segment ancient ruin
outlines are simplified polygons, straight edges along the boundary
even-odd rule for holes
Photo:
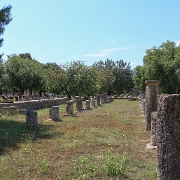
[[[158,175],[157,179],[160,180],[179,180],[180,178],[180,107],[180,96],[179,94],[177,95],[162,95],[160,96],[158,105],[157,114],[156,132],[157,138],[157,156],[158,160],[157,175]]]
[[[26,126],[31,127],[36,127],[38,124],[37,112],[34,110],[28,109],[26,112]]]
[[[145,130],[150,131],[151,129],[151,114],[153,111],[157,111],[158,101],[157,94],[158,96],[158,86],[160,82],[156,80],[149,80],[144,83],[146,83],[146,87],[145,102]]]

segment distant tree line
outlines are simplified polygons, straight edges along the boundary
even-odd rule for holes
[[[147,50],[143,60],[143,66],[138,66],[133,70],[131,70],[130,63],[127,63],[122,60],[113,61],[109,59],[105,61],[100,60],[91,66],[87,66],[81,61],[75,61],[61,65],[55,63],[49,63],[43,64],[32,58],[30,53],[8,55],[8,59],[4,62],[2,58],[3,54],[0,54],[0,94],[11,91],[14,92],[19,92],[23,95],[24,90],[29,90],[29,93],[46,91],[53,93],[66,95],[70,97],[73,95],[92,95],[98,93],[116,94],[129,93],[133,87],[134,89],[145,90],[145,80],[160,80],[159,91],[161,93],[166,93],[171,94],[180,92],[180,46],[177,46],[173,41],[168,41],[157,47],[153,47]],[[6,26],[12,21],[11,12],[12,7],[10,5],[3,7],[0,11],[0,37],[4,32]],[[0,47],[2,46],[3,38],[0,38]]]
[[[51,93],[66,95],[70,98],[73,95],[93,95],[97,93],[117,94],[126,93],[130,92],[133,86],[133,73],[131,69],[130,65],[121,60],[115,62],[109,59],[104,62],[100,60],[100,61],[95,63],[91,66],[87,66],[81,61],[75,61],[61,65],[55,63],[49,63],[43,64],[32,58],[30,53],[24,53],[16,55],[17,54],[7,55],[8,59],[4,62],[2,58],[3,53],[0,57],[0,94],[7,92],[18,92],[21,94],[23,94],[25,90],[29,90],[30,94],[34,92],[40,92],[47,91]],[[11,15],[11,11],[12,7],[10,6],[4,6],[0,11],[0,36],[4,33],[6,26],[12,21]],[[3,38],[0,38],[0,47],[2,46]]]
[[[29,90],[30,93],[34,92],[47,91],[51,93],[66,95],[70,97],[73,95],[80,95],[89,96],[98,93],[117,94],[126,93],[130,92],[133,87],[133,72],[131,69],[130,65],[121,60],[115,62],[109,59],[104,62],[100,60],[100,61],[95,63],[91,66],[87,66],[81,61],[75,61],[68,63],[60,65],[53,63],[49,63],[43,64],[32,58],[29,53],[15,55],[17,54],[8,55],[7,61],[3,62],[1,60],[1,80],[0,78],[1,87],[0,92],[2,93],[11,91],[12,92],[18,92],[23,94],[25,90]]]

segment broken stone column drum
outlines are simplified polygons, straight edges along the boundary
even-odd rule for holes
[[[110,97],[107,97],[107,103],[110,103],[111,101]]]
[[[156,140],[156,126],[157,112],[152,112],[151,115],[151,143],[150,143],[152,146],[156,146],[157,145]]]
[[[72,115],[73,113],[73,105],[74,101],[72,100],[68,101],[65,103],[67,104],[66,107],[66,112],[68,115]]]
[[[99,94],[96,95],[97,101],[97,105],[100,106],[101,104],[101,99]]]
[[[37,112],[34,110],[28,109],[26,112],[26,126],[30,126],[33,127],[37,126],[38,122],[37,119]]]
[[[60,119],[59,116],[59,107],[57,106],[53,106],[49,111],[49,115],[50,119],[55,120],[59,120]]]
[[[104,94],[104,103],[107,103],[108,102],[107,98],[107,94]]]
[[[92,99],[91,102],[91,106],[94,107],[96,106],[95,102],[96,104],[96,100]]]
[[[76,110],[78,111],[82,111],[83,108],[81,96],[75,96],[76,100]]]
[[[161,95],[159,99],[157,113],[156,131],[157,139],[157,159],[158,164],[157,171],[157,179],[160,180],[180,180],[180,95],[171,95],[167,94],[169,95]]]
[[[85,103],[87,111],[88,110],[90,110],[90,100],[86,100]]]
[[[103,104],[104,104],[104,94],[100,94],[100,103]]]
[[[151,129],[151,114],[153,111],[157,111],[158,101],[157,94],[158,96],[158,86],[160,82],[156,80],[149,80],[144,83],[146,83],[146,87],[145,104],[145,130],[150,131]]]

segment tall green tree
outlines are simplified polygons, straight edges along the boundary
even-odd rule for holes
[[[0,36],[4,33],[5,29],[5,28],[11,21],[12,20],[11,13],[12,6],[8,5],[7,8],[5,5],[0,11]],[[0,47],[1,47],[3,42],[3,38],[0,38]]]
[[[4,86],[3,81],[4,69],[4,65],[3,60],[0,60],[0,94],[4,93],[3,92]]]
[[[51,93],[62,94],[63,94],[63,79],[65,71],[58,65],[54,62],[55,63],[47,63],[43,65],[43,75],[44,83],[45,85],[43,89],[44,89]]]
[[[145,90],[145,85],[146,87],[145,83],[145,80],[147,80],[146,76],[145,76],[146,74],[145,73],[146,69],[145,71],[145,66],[137,66],[134,70],[133,74],[134,73],[133,79],[134,83],[134,88],[137,89],[145,91],[143,90]]]
[[[5,75],[9,84],[9,89],[16,90],[20,91],[22,95],[24,92],[24,90],[29,90],[32,95],[32,93],[33,90],[38,90],[41,88],[42,84],[42,64],[37,61],[37,60],[26,57],[27,56],[23,57],[21,55],[17,55],[13,54],[8,56],[8,60],[5,63]]]
[[[93,64],[97,69],[97,70],[99,73],[98,80],[98,84],[100,87],[100,93],[117,94],[125,93],[126,92],[130,92],[133,87],[133,73],[131,69],[130,64],[125,62],[122,60],[116,61],[116,62],[109,59],[105,59],[107,60],[104,62],[101,60]]]
[[[157,47],[150,48],[150,49],[146,51],[146,54],[143,59],[144,66],[146,71],[145,70],[145,75],[146,79],[153,80],[159,80],[160,82],[159,89],[161,93],[168,93],[168,94],[172,93],[176,93],[180,86],[179,79],[177,71],[180,67],[180,59],[178,54],[180,49],[176,47],[174,42],[168,41],[164,43],[157,48]]]
[[[93,65],[93,68],[95,68],[97,73],[97,83],[98,93],[108,93],[106,94],[110,95],[114,93],[114,83],[115,77],[113,75],[113,70],[115,66],[114,61],[110,60],[111,59],[106,59],[106,61],[105,62],[101,60],[97,62],[96,61]]]
[[[95,94],[95,92],[97,92],[96,80],[97,76],[96,75],[96,71],[92,68],[85,65],[84,62],[80,61],[74,61],[70,63],[66,63],[66,64],[62,66],[65,71],[61,82],[60,83],[62,84],[64,93],[65,93],[70,99],[72,95],[86,95]]]
[[[114,71],[113,69],[113,74],[115,78],[114,86],[114,90],[116,94],[128,93],[132,90],[133,86],[133,71],[131,70],[130,63],[127,63],[122,60],[118,60],[120,61],[116,61]]]

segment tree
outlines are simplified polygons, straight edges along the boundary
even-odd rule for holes
[[[145,79],[154,80],[159,80],[160,82],[159,89],[161,93],[166,93],[170,94],[172,93],[176,93],[179,88],[180,82],[179,84],[179,79],[177,71],[180,67],[179,49],[179,48],[176,47],[174,42],[168,41],[167,42],[162,44],[158,48],[154,47],[146,51],[146,55],[144,56],[143,60],[145,71],[145,75],[143,76],[147,78]]]
[[[94,69],[85,65],[82,61],[74,61],[70,63],[66,63],[66,64],[62,66],[65,71],[64,72],[62,80],[60,83],[62,84],[64,93],[65,93],[70,99],[72,95],[91,95],[97,92],[96,79],[96,73]]]
[[[145,66],[137,66],[134,70],[134,74],[133,78],[134,84],[134,88],[137,89],[145,91],[145,85],[146,87],[145,83],[145,79],[146,81],[147,79],[145,76]]]
[[[63,69],[58,65],[55,63],[46,63],[43,67],[44,70],[43,75],[44,82],[45,86],[44,89],[45,89],[49,92],[58,94],[62,94],[63,92],[63,85],[62,85],[64,74],[65,73]]]
[[[5,29],[5,28],[11,21],[12,20],[11,15],[11,11],[12,7],[9,5],[7,7],[3,7],[0,11],[0,36],[4,33]],[[0,47],[2,47],[3,39],[4,38],[0,38]]]
[[[41,88],[42,84],[41,85],[42,79],[42,64],[37,61],[33,59],[29,59],[29,58],[25,56],[23,58],[21,55],[17,55],[13,54],[8,56],[8,60],[5,63],[5,75],[9,83],[9,88],[13,90],[20,91],[22,95],[24,92],[24,90],[29,90],[32,95],[32,90],[38,90]]]
[[[114,86],[114,90],[117,95],[118,93],[118,95],[123,93],[127,93],[131,91],[133,87],[133,71],[131,70],[130,63],[127,64],[127,63],[122,60],[118,60],[120,61],[116,61],[114,71],[113,69],[113,74],[115,78]]]
[[[108,59],[107,58],[105,62],[104,62],[101,60],[97,62],[96,61],[93,65],[93,68],[95,68],[97,73],[97,85],[98,93],[108,93],[106,94],[110,95],[114,93],[114,81],[115,79],[113,75],[114,62],[112,60]]]
[[[115,62],[109,59],[105,59],[107,60],[104,62],[101,60],[93,64],[93,66],[97,68],[98,74],[98,81],[99,89],[100,93],[115,94],[119,94],[131,91],[131,90],[133,86],[133,73],[132,71],[129,62],[128,64],[122,60],[117,61]]]
[[[3,86],[3,81],[4,69],[4,65],[2,60],[0,60],[0,94],[4,93],[2,92],[4,87]]]

